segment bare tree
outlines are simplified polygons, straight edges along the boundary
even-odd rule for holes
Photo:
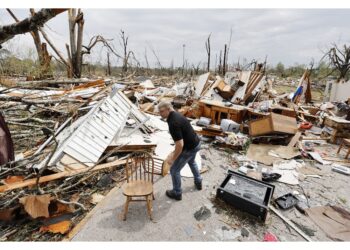
[[[199,73],[201,62],[197,62],[199,63],[196,65],[192,64],[192,68],[193,68],[195,76],[196,75],[200,74]]]
[[[70,53],[69,57],[71,61],[71,71],[69,75],[69,76],[73,76],[79,78],[81,77],[82,63],[82,45],[83,39],[84,17],[83,13],[80,8],[79,10],[73,9],[69,9],[68,14],[69,27],[70,43],[70,49],[69,53]]]
[[[59,59],[56,58],[57,61],[66,66],[66,67],[68,74],[67,74],[68,76],[70,71],[71,73],[71,68],[70,64],[64,57],[60,51],[55,47],[53,43],[49,38],[44,29],[39,27],[39,30],[43,37],[51,48],[55,52]]]
[[[107,52],[107,75],[110,76],[111,74],[110,59],[110,54],[111,53]]]
[[[229,52],[231,47],[232,35],[233,31],[231,26],[230,31],[230,35],[227,48],[227,50],[226,54],[227,52],[226,57],[228,59],[226,59],[228,63],[229,58],[228,60],[229,56]],[[228,68],[228,64],[227,62],[227,66]]]
[[[339,48],[336,44],[333,44],[333,47],[328,50],[325,54],[323,58],[327,57],[330,62],[330,63],[335,69],[335,70],[339,72],[338,83],[342,80],[347,80],[348,78],[348,74],[350,70],[350,46],[345,45],[344,43],[343,48]]]
[[[185,49],[186,45],[184,43],[182,46],[182,65],[181,74],[184,75],[185,71],[184,73],[185,69]]]
[[[147,54],[147,49],[145,46],[145,50],[144,54],[146,65],[146,69],[149,69],[149,64]]]
[[[120,43],[123,49],[123,63],[122,70],[123,72],[127,72],[128,68],[128,63],[129,57],[131,52],[127,50],[128,42],[129,37],[124,35],[126,34],[125,33],[122,29],[120,32]]]
[[[41,77],[46,75],[49,71],[51,59],[52,58],[48,53],[46,44],[41,42],[41,40],[39,32],[40,27],[37,27],[30,31],[31,36],[32,36],[37,53],[40,66],[40,69],[38,74],[37,77],[41,78]],[[21,22],[20,21],[10,9],[6,9],[8,12],[17,23]],[[34,9],[30,9],[31,17],[35,16],[35,12]]]
[[[222,52],[220,49],[219,63],[218,70],[218,71],[220,75],[222,71]]]
[[[163,69],[163,67],[159,59],[159,58],[156,53],[152,46],[150,46],[150,48],[157,61],[157,66],[161,69]]]
[[[207,63],[207,72],[211,71],[210,70],[210,60],[211,52],[210,41],[211,33],[210,33],[205,44],[207,55],[208,56]]]
[[[224,54],[223,63],[222,74],[225,75],[227,67],[227,46],[225,43],[224,48]]]

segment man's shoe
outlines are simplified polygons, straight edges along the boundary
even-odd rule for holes
[[[195,182],[195,187],[196,185],[197,190],[202,190],[202,182]]]
[[[167,190],[166,193],[167,196],[172,199],[178,200],[182,200],[182,194],[174,194],[176,193],[172,190]]]

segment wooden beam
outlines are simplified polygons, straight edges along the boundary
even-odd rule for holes
[[[300,137],[301,137],[301,131],[298,131],[291,140],[288,145],[288,147],[289,147],[293,148],[297,142],[298,142]]]

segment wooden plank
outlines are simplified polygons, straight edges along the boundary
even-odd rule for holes
[[[91,167],[87,168],[69,171],[66,171],[55,174],[44,176],[39,179],[39,183],[43,183],[59,179],[64,177],[77,175],[78,174],[90,171],[96,171],[116,166],[122,165],[126,163],[126,160],[117,160],[112,162],[98,165],[92,168]],[[0,192],[3,192],[20,188],[31,186],[36,184],[36,178],[32,178],[24,181],[23,182],[19,182],[8,185],[4,185],[0,186]]]
[[[245,95],[243,99],[243,101],[246,101],[251,95],[251,94],[260,82],[262,80],[263,76],[263,74],[260,74],[259,77],[256,78],[256,79],[246,91]]]
[[[298,142],[301,135],[301,131],[298,131],[291,140],[288,145],[288,147],[294,147],[297,142]]]
[[[87,166],[79,162],[75,159],[69,155],[65,154],[64,155],[61,159],[60,162],[60,164],[62,164],[68,172],[70,170],[75,170],[80,169],[87,168]]]
[[[234,102],[237,98],[239,99],[243,99],[244,96],[246,91],[251,74],[251,71],[242,71],[240,77],[240,81],[244,83],[244,85],[239,88],[238,89],[235,93],[232,99],[230,100]]]
[[[293,229],[299,234],[306,240],[310,242],[312,242],[312,239],[308,236],[300,229],[291,221],[287,218],[280,212],[276,209],[270,205],[269,208],[272,211],[280,218],[285,222]]]
[[[247,88],[248,90],[257,79],[258,79],[259,75],[257,72],[252,72],[250,76],[249,81],[247,83]]]
[[[195,85],[195,92],[197,96],[201,96],[203,90],[208,81],[210,74],[209,72],[201,75],[200,75],[198,80],[196,84]]]

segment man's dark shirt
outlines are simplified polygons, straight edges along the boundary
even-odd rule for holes
[[[174,141],[177,141],[183,139],[184,143],[183,151],[184,150],[189,150],[193,149],[198,145],[200,140],[199,139],[197,135],[194,131],[190,123],[187,119],[187,118],[180,114],[180,113],[173,111],[171,111],[167,119],[167,122],[169,127],[169,131]]]

